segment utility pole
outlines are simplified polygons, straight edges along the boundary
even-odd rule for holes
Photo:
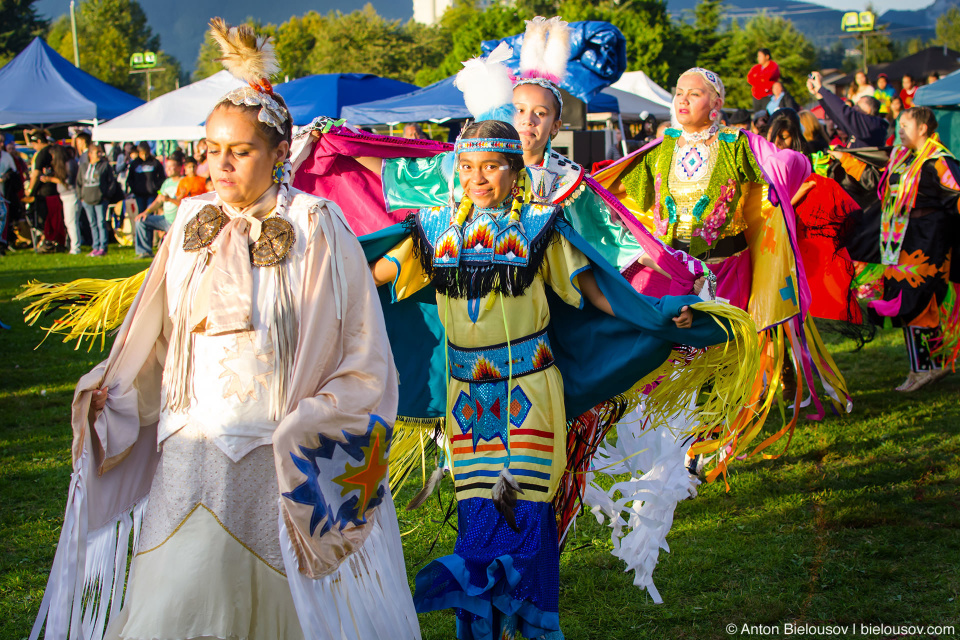
[[[73,46],[75,67],[80,68],[78,41],[75,12],[75,4],[74,0],[70,0],[70,12]]]

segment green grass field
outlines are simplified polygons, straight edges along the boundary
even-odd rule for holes
[[[856,625],[843,635],[867,638],[949,637],[960,632],[957,597],[960,590],[960,375],[954,374],[935,386],[907,396],[891,391],[905,376],[907,367],[900,332],[891,330],[856,353],[850,341],[826,338],[854,396],[853,414],[799,425],[789,451],[779,459],[741,462],[734,467],[728,493],[720,483],[701,487],[699,497],[679,504],[669,542],[654,578],[666,604],[655,606],[611,555],[609,533],[588,514],[582,517],[561,561],[561,623],[569,640],[703,639],[740,637],[744,625],[768,625],[750,637],[836,637],[794,633],[785,625]],[[148,264],[133,259],[131,249],[112,250],[104,259],[20,252],[0,259],[0,319],[13,327],[0,334],[0,640],[27,638],[38,608],[57,542],[70,474],[69,408],[74,383],[104,355],[50,340],[35,350],[44,333],[21,321],[22,304],[11,299],[29,278],[51,281],[132,275]],[[443,517],[435,499],[418,512],[400,512],[410,583],[437,535],[432,557],[451,552],[456,532],[439,524]],[[454,621],[450,611],[420,616],[424,640],[454,638]],[[861,625],[955,625],[954,633],[929,634],[864,633]],[[418,488],[414,480],[396,499],[403,506]],[[451,486],[447,479],[442,494],[449,499]]]

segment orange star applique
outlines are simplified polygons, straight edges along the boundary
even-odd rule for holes
[[[341,496],[345,496],[352,491],[359,490],[360,494],[356,512],[360,516],[365,513],[370,503],[377,495],[377,491],[388,470],[388,446],[386,442],[386,431],[382,424],[377,423],[370,436],[370,444],[366,447],[362,447],[363,458],[358,466],[347,465],[343,474],[333,480],[342,487]]]

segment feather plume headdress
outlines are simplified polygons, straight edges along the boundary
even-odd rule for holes
[[[558,16],[548,19],[538,16],[526,22],[526,28],[521,47],[519,73],[515,86],[526,84],[536,84],[551,91],[557,100],[562,113],[562,99],[559,87],[565,77],[570,51],[570,31],[567,23]]]
[[[462,63],[464,67],[457,75],[453,84],[464,93],[464,102],[476,121],[491,120],[500,120],[512,124],[514,115],[513,98],[513,85],[509,68],[504,64],[513,54],[512,48],[507,43],[502,43],[485,58],[477,57]]]
[[[257,106],[261,107],[258,117],[259,121],[275,128],[283,135],[291,117],[288,112],[274,97],[274,92],[269,77],[280,70],[269,36],[257,35],[253,29],[246,25],[231,27],[221,18],[217,17],[210,21],[210,33],[224,55],[218,59],[229,72],[237,78],[248,83],[248,86],[231,91],[222,98],[220,103],[228,101],[236,105]]]
[[[485,58],[474,58],[462,63],[464,68],[457,74],[454,84],[464,94],[464,102],[476,122],[488,120],[496,120],[513,124],[515,109],[513,105],[513,84],[509,68],[503,63],[512,57],[513,51],[506,43],[502,43]],[[457,154],[466,151],[492,151],[522,154],[522,146],[519,140],[492,138],[477,138],[462,140],[458,139],[454,147]]]

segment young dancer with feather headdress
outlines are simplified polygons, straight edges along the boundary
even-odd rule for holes
[[[109,357],[79,381],[73,405],[74,467],[67,512],[54,565],[32,636],[62,639],[239,638],[359,640],[419,638],[419,628],[406,578],[398,525],[385,473],[397,406],[397,378],[380,308],[359,243],[335,203],[291,189],[288,156],[292,121],[281,97],[273,92],[268,77],[277,70],[269,41],[245,27],[232,28],[215,18],[211,30],[224,52],[224,66],[249,85],[226,94],[207,119],[208,159],[216,192],[185,200],[124,321]],[[127,559],[131,536],[133,557],[127,581]]]
[[[736,396],[733,371],[758,359],[747,316],[687,295],[657,299],[639,295],[565,219],[560,205],[535,202],[523,163],[523,143],[511,122],[513,89],[503,61],[506,43],[487,58],[467,61],[455,80],[475,118],[455,144],[456,170],[464,191],[460,200],[418,210],[400,224],[361,238],[387,303],[384,311],[402,383],[400,403],[405,415],[443,418],[457,501],[458,535],[454,553],[431,562],[417,575],[415,601],[418,612],[455,608],[458,637],[464,640],[529,638],[560,640],[559,601],[559,533],[554,501],[571,464],[567,445],[568,421],[646,378],[673,382],[653,397],[688,404],[708,378]],[[724,345],[734,334],[748,339],[691,356],[692,367],[679,366],[671,356],[673,344]],[[728,401],[736,405],[739,398],[726,396],[712,405],[717,410]],[[704,375],[696,381],[689,375],[696,369]],[[713,357],[730,358],[722,367]]]

